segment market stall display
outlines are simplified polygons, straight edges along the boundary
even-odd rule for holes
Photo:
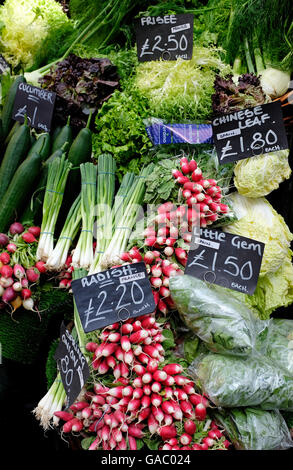
[[[293,226],[288,209],[283,211],[281,201],[292,202],[292,135],[293,9],[290,1],[231,0],[113,1],[5,0],[0,7],[0,106],[0,343],[5,362],[0,365],[0,398],[4,405],[12,386],[8,380],[11,363],[36,367],[44,385],[37,399],[34,393],[28,406],[31,418],[42,433],[51,433],[71,449],[96,450],[279,450],[292,448],[293,371],[293,275],[292,254]]]

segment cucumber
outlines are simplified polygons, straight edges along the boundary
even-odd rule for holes
[[[10,224],[15,218],[15,216],[19,217],[24,206],[25,206],[28,196],[31,192],[33,186],[39,175],[42,160],[41,155],[35,152],[28,158],[23,161],[16,171],[2,200],[3,201],[0,208],[0,232],[6,231]]]
[[[70,126],[70,117],[69,115],[67,122],[67,124],[61,129],[53,143],[52,150],[52,152],[54,152],[58,149],[59,149],[63,146],[65,142],[68,142],[69,146],[71,146],[73,138],[72,135],[72,130]]]
[[[39,215],[41,219],[43,202],[48,173],[49,165],[55,159],[59,157],[61,158],[63,153],[66,152],[66,148],[68,147],[68,143],[65,143],[62,148],[55,151],[43,164],[41,168],[38,183],[36,187],[34,187],[33,194],[33,205],[30,199],[22,215],[21,220],[22,223],[28,223],[35,222]]]
[[[49,133],[44,133],[43,135],[42,133],[31,147],[27,156],[28,157],[34,152],[40,153],[42,160],[46,160],[49,156],[50,152],[50,147],[51,139]]]
[[[11,129],[8,135],[5,140],[4,145],[7,146],[15,132],[18,130],[21,125],[22,124],[18,121],[15,121],[14,124]],[[3,137],[4,139],[4,135],[3,133]]]
[[[61,126],[57,126],[54,130],[55,131],[51,132],[52,138],[52,143],[51,141],[52,149],[54,144],[54,143],[62,128]]]
[[[23,75],[19,75],[15,80],[11,86],[7,95],[4,102],[2,112],[2,118],[3,132],[4,140],[8,135],[10,130],[13,124],[12,115],[13,108],[16,94],[18,87],[20,83],[25,83],[26,81]]]
[[[71,203],[80,190],[81,184],[80,165],[87,162],[91,161],[92,147],[92,133],[89,127],[91,119],[91,113],[90,115],[86,127],[80,130],[78,134],[74,140],[69,150],[68,155],[68,159],[72,164],[72,168],[70,171],[66,188],[65,199],[67,204],[71,205]]]
[[[2,201],[5,193],[12,179],[15,172],[26,156],[30,146],[30,129],[27,123],[27,119],[25,119],[25,123],[19,127],[19,128],[16,132],[12,137],[7,147],[1,164],[0,171],[0,201]]]

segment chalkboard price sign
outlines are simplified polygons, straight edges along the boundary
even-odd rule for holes
[[[101,328],[119,321],[124,321],[130,318],[152,313],[156,307],[144,262],[125,265],[75,280],[71,283],[74,297],[85,333]]]
[[[185,273],[205,281],[212,283],[251,295],[254,293],[259,275],[264,248],[264,243],[244,237],[232,234],[216,229],[201,228],[199,232],[195,226],[192,237],[191,248],[189,252],[186,266]]]
[[[51,128],[51,124],[53,113],[56,96],[56,93],[48,91],[39,87],[35,87],[27,83],[20,83],[16,95],[13,109],[12,118],[17,121],[23,123],[25,115],[27,115],[28,123],[30,126],[44,131],[49,132]]]
[[[58,369],[59,369],[62,381],[67,396],[66,409],[73,404],[90,375],[89,368],[86,359],[72,336],[66,328],[63,322],[60,328],[60,341],[55,353],[54,359],[57,361]]]
[[[231,113],[214,118],[212,122],[213,134],[213,138],[220,164],[231,162],[258,155],[285,149],[288,149],[288,144],[280,102],[274,102]]]
[[[193,26],[194,16],[191,14],[180,14],[176,15],[171,15],[142,17],[135,20],[135,25],[137,49],[138,60],[142,62],[162,59],[165,60],[175,60],[178,58],[189,60],[192,58],[193,42]]]

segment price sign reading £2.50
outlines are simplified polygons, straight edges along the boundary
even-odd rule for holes
[[[241,110],[214,118],[212,122],[213,134],[213,139],[220,164],[223,164],[271,152],[288,149],[288,145],[280,102],[274,102]]]
[[[137,49],[137,54],[139,62],[159,60],[175,60],[178,58],[189,60],[192,58],[193,44],[193,26],[194,16],[191,14],[179,14],[177,15],[171,15],[142,17],[135,20],[135,26]]]
[[[14,103],[12,117],[13,119],[22,123],[24,122],[25,114],[27,117],[29,126],[48,132],[51,130],[51,124],[55,102],[56,97],[56,93],[37,87],[35,87],[27,83],[20,83],[18,87]]]
[[[264,243],[216,229],[201,228],[199,233],[197,227],[195,227],[192,237],[191,245],[185,270],[185,274],[190,275],[202,280],[251,295],[254,293],[257,283],[263,255],[264,247]]]
[[[72,287],[74,298],[81,320],[83,328],[86,333],[120,321],[125,321],[130,318],[152,313],[156,308],[149,279],[143,262],[124,265],[91,275],[72,281]]]
[[[87,362],[79,347],[72,336],[66,328],[63,322],[60,328],[60,341],[55,353],[54,358],[57,362],[58,368],[59,369],[62,381],[67,397],[66,408],[72,405],[78,396],[82,388],[87,381],[90,374]]]

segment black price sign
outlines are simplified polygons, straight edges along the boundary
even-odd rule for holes
[[[215,229],[201,228],[199,232],[195,226],[192,237],[191,248],[189,252],[186,266],[185,273],[202,280],[251,295],[254,293],[257,283],[261,265],[264,249],[264,243],[240,236],[232,234]]]
[[[72,281],[72,288],[74,297],[85,333],[101,328],[119,321],[126,321],[127,319],[147,314],[154,312],[156,307],[146,269],[145,264],[142,262],[126,265],[101,272],[79,279]]]
[[[13,119],[22,123],[24,122],[25,115],[27,115],[28,123],[30,126],[44,131],[49,132],[51,128],[51,124],[53,113],[56,96],[56,92],[51,92],[41,88],[33,86],[27,83],[20,83],[16,94],[12,116]]]
[[[288,149],[288,144],[280,102],[274,102],[266,104],[216,117],[212,122],[213,134],[213,138],[220,164],[237,161],[249,157],[285,149]]]
[[[9,72],[10,70],[10,66],[6,61],[2,55],[0,53],[0,74],[2,74],[8,70]]]
[[[60,328],[60,341],[55,353],[54,359],[57,361],[58,368],[60,372],[62,381],[67,397],[66,408],[72,405],[78,396],[84,385],[87,381],[90,374],[87,362],[79,347],[72,336],[66,328],[63,322]]]
[[[165,60],[175,60],[178,58],[189,60],[192,58],[193,44],[193,24],[194,18],[193,14],[180,14],[176,15],[172,15],[142,17],[135,20],[135,25],[137,49],[138,60],[142,62],[162,59]]]

